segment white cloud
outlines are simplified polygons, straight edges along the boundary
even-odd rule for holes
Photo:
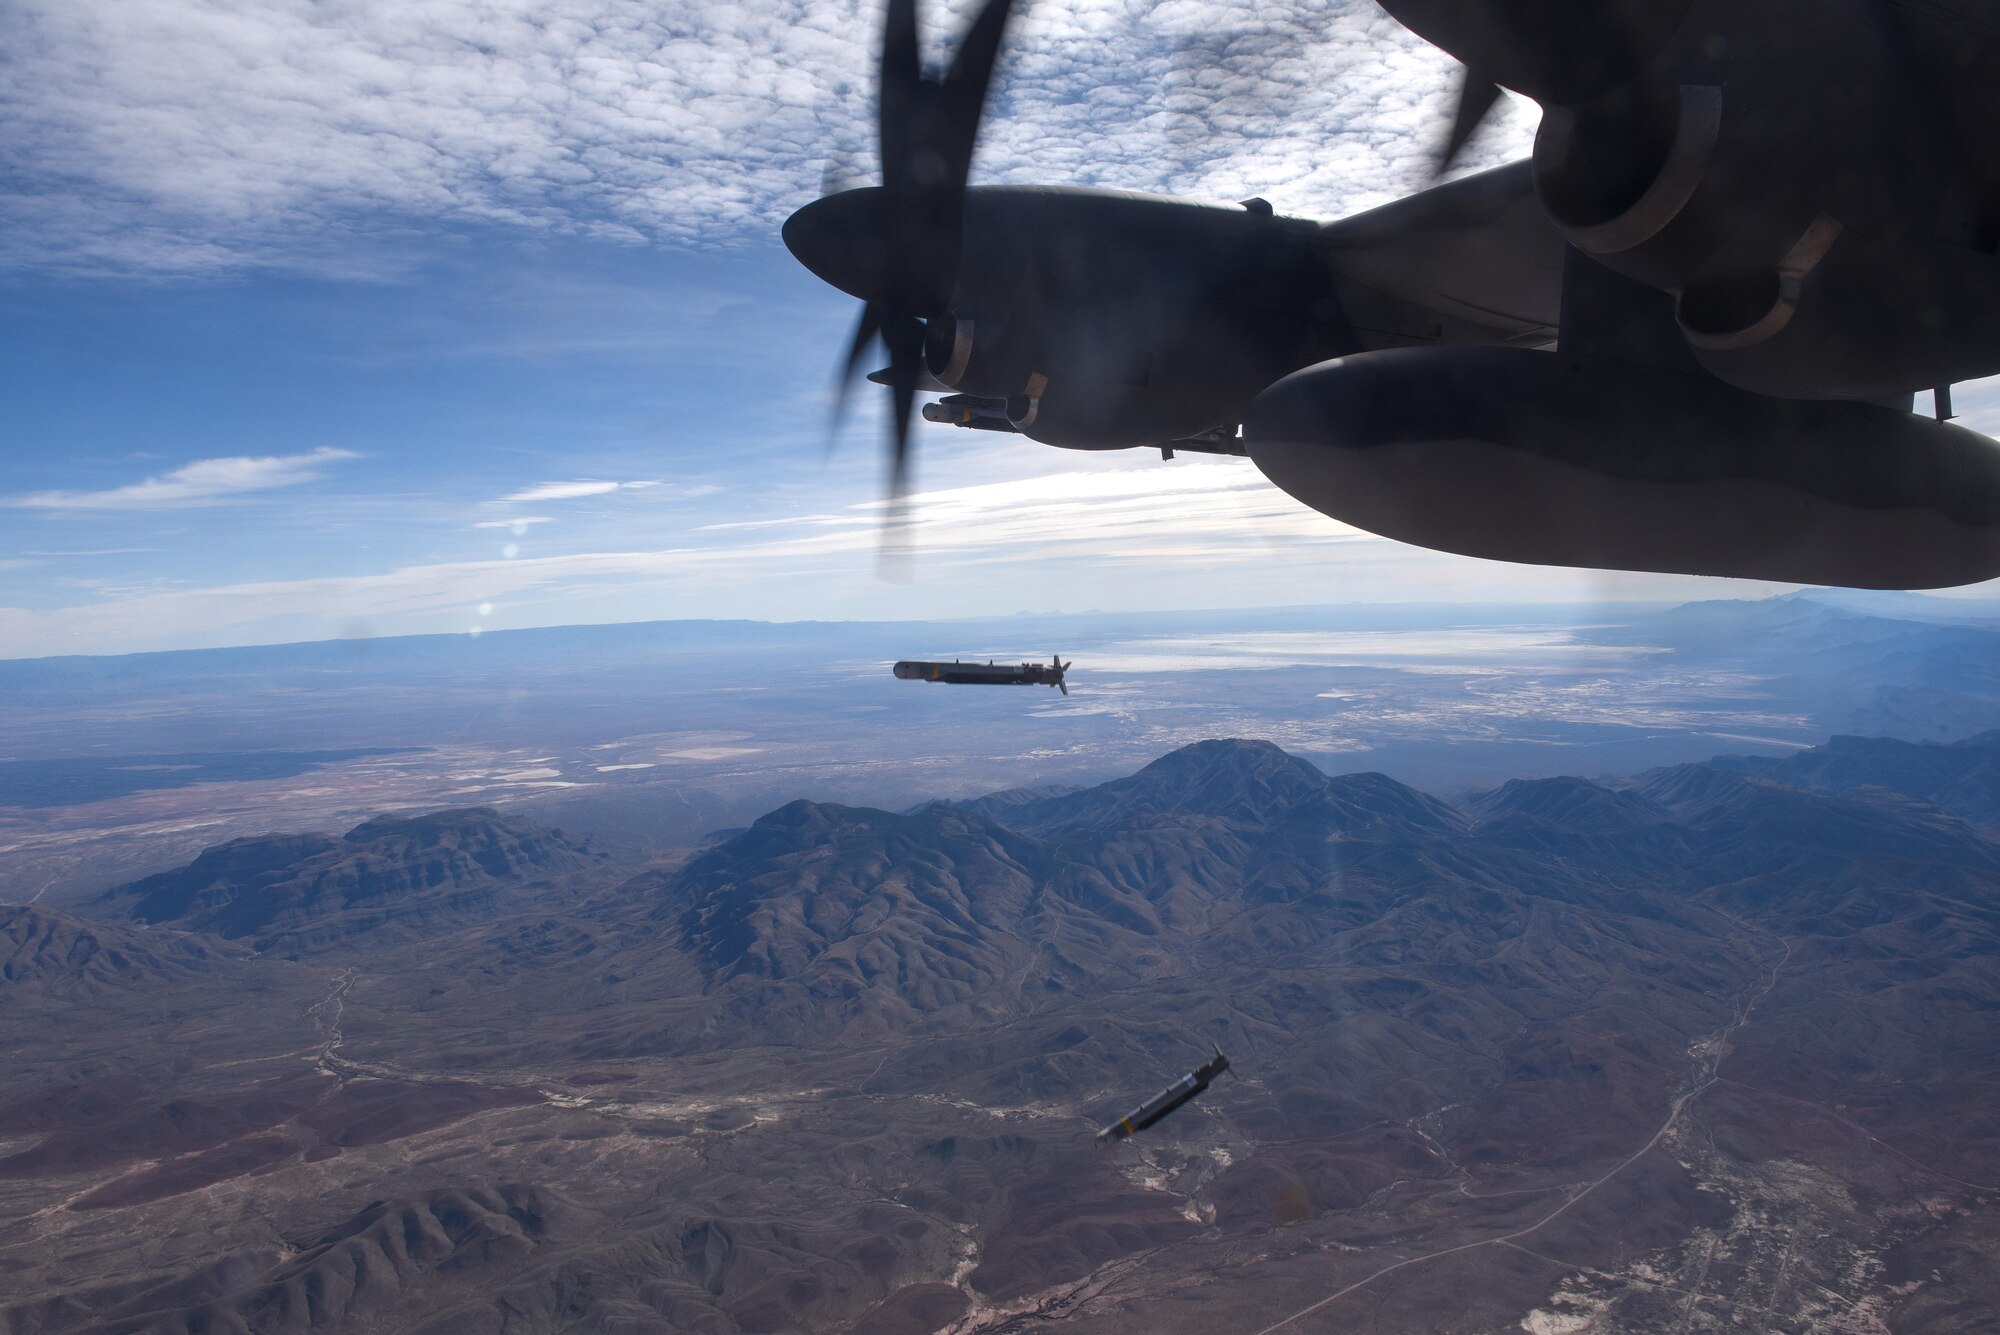
[[[1087,606],[1107,594],[1133,607],[1285,605],[1331,601],[1442,601],[1592,597],[1728,596],[1759,585],[1529,568],[1421,551],[1364,534],[1296,505],[1246,463],[1183,460],[1170,464],[1077,471],[938,490],[911,497],[908,573],[920,580],[889,597],[899,615],[940,617],[991,614],[1031,607]],[[360,623],[384,634],[464,629],[470,616],[493,625],[710,616],[798,619],[883,615],[881,502],[871,501],[758,525],[716,525],[690,531],[679,546],[637,550],[591,550],[509,559],[411,564],[372,573],[117,592],[92,603],[52,609],[0,608],[0,643],[21,654],[100,653],[328,638]]]
[[[881,9],[873,0],[634,5],[616,0],[328,0],[315,4],[243,0],[18,0],[0,9],[0,166],[13,184],[0,200],[0,256],[17,264],[196,270],[255,263],[346,264],[382,217],[493,223],[633,240],[715,241],[769,230],[816,191],[826,161],[846,159],[872,177],[872,67]],[[1450,63],[1363,0],[1041,1],[1028,7],[1002,65],[979,168],[982,179],[1113,185],[1230,198],[1263,193],[1282,209],[1334,217],[1419,186],[1449,106]],[[1476,151],[1481,162],[1522,151],[1533,113],[1514,105]],[[958,30],[969,3],[925,6],[933,40]]]
[[[534,503],[553,500],[576,499],[615,492],[629,484],[605,481],[577,481],[565,483],[546,483],[509,494],[501,498],[499,504]]]
[[[21,555],[37,558],[96,558],[157,553],[157,548],[110,547],[112,548],[55,550],[26,550]]]
[[[529,515],[502,519],[479,521],[472,526],[479,529],[507,529],[518,535],[524,533],[530,526],[553,522],[552,517],[547,516]]]
[[[405,628],[512,595],[536,592],[569,600],[635,582],[665,591],[695,584],[726,599],[736,616],[811,615],[817,581],[843,586],[871,583],[882,540],[882,502],[870,501],[832,512],[804,514],[764,530],[721,525],[695,530],[688,545],[649,550],[576,552],[530,558],[409,565],[381,573],[137,591],[85,605],[47,610],[0,608],[0,641],[27,653],[118,652],[142,648],[319,637],[356,620]],[[1274,541],[1343,542],[1361,537],[1355,531],[1299,508],[1246,464],[1183,461],[1173,466],[1065,473],[919,493],[910,498],[910,548],[933,570],[992,567],[1012,562],[1059,561],[1076,568],[1137,562],[1164,573],[1264,561]],[[770,589],[801,595],[798,604],[758,606],[754,600]],[[134,627],[144,627],[145,643],[133,643]]]
[[[664,495],[681,499],[702,497],[716,493],[719,489],[711,485],[667,485],[658,480],[607,481],[602,480],[579,480],[567,482],[547,482],[500,497],[496,504],[521,504],[584,498],[617,492],[662,489]],[[518,521],[508,520],[480,525],[484,527],[506,526]],[[546,519],[533,519],[528,522],[546,522]]]
[[[216,458],[196,461],[169,472],[128,485],[99,491],[46,491],[0,500],[0,504],[21,508],[81,510],[134,510],[167,509],[215,504],[246,494],[292,486],[320,479],[325,464],[359,457],[351,451],[322,447],[303,454],[284,456]]]

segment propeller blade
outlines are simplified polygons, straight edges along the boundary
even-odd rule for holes
[[[957,281],[967,181],[993,72],[1011,13],[1011,0],[986,0],[961,39],[952,63],[941,79],[923,79],[908,140],[910,158],[904,184],[908,193],[897,212],[906,229],[896,252],[904,257],[911,299],[919,314],[927,317],[947,310]]]
[[[910,431],[916,392],[934,386],[924,366],[925,322],[948,313],[958,276],[968,175],[987,96],[1012,10],[1012,0],[984,0],[942,75],[923,69],[916,0],[886,0],[878,70],[877,131],[882,177],[880,191],[828,193],[786,222],[786,243],[814,272],[843,278],[837,285],[866,298],[866,305],[852,335],[836,395],[828,445],[843,419],[848,388],[872,342],[879,337],[888,353],[887,383],[891,391],[890,503],[885,540],[905,526],[902,507],[911,465]],[[830,166],[822,181],[823,193],[836,183]]]
[[[968,169],[997,59],[1012,12],[1011,0],[988,0],[970,24],[942,84],[944,115],[962,148],[959,161]],[[957,176],[962,189],[966,174],[962,169]]]
[[[1461,68],[1461,79],[1452,127],[1442,151],[1435,163],[1433,176],[1441,176],[1450,169],[1458,155],[1498,100],[1502,90],[1499,85],[1484,77],[1470,65]]]
[[[904,189],[912,157],[912,133],[920,116],[923,91],[915,0],[888,0],[878,78],[878,148],[881,161],[882,183],[893,197]]]
[[[1692,0],[1443,0],[1382,0],[1382,8],[1418,35],[1475,68],[1484,81],[1500,83],[1543,104],[1575,105],[1594,100],[1635,75],[1668,46],[1688,16]]]
[[[877,550],[877,576],[889,582],[904,583],[909,582],[911,567],[912,521],[907,497],[899,493],[891,496],[884,512],[884,519]]]
[[[827,448],[830,455],[834,447],[839,429],[844,419],[850,385],[862,360],[881,328],[881,311],[877,303],[867,302],[864,306],[850,341],[850,345],[835,387],[835,396],[828,428]]]
[[[904,312],[894,312],[885,323],[882,332],[890,353],[890,387],[892,394],[892,434],[891,497],[900,499],[906,488],[909,459],[909,430],[918,380],[923,368],[923,326],[915,317]]]

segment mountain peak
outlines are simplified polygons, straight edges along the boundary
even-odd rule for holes
[[[1324,800],[1330,779],[1322,770],[1267,741],[1243,739],[1211,739],[1184,746],[1155,760],[1131,776],[1074,793],[1024,804],[1003,819],[1037,835],[1138,824],[1166,817],[1201,817],[1248,825],[1268,825],[1304,804]]]
[[[1132,782],[1200,813],[1222,815],[1239,808],[1250,793],[1286,806],[1323,795],[1329,777],[1312,763],[1290,754],[1269,741],[1252,739],[1210,739],[1184,746],[1150,763],[1133,776]]]
[[[140,922],[166,924],[234,939],[251,939],[262,949],[283,938],[296,946],[303,938],[378,928],[393,920],[406,929],[434,911],[463,912],[502,893],[516,893],[526,884],[584,870],[594,862],[591,853],[554,831],[486,807],[420,814],[379,816],[358,825],[338,840],[322,835],[266,836],[237,840],[206,850],[184,868],[144,878],[102,897]]]
[[[1673,813],[1646,793],[1611,789],[1575,776],[1559,776],[1550,778],[1513,780],[1472,800],[1467,806],[1486,825],[1504,821],[1534,821],[1581,834],[1607,833],[1673,820]]]
[[[1755,796],[1758,781],[1708,763],[1687,763],[1651,771],[1638,777],[1631,790],[1669,810],[1682,819],[1700,818],[1716,808],[1742,804]]]
[[[656,901],[650,917],[675,923],[677,942],[712,979],[785,980],[801,989],[799,1004],[826,1010],[820,1019],[846,1021],[883,1006],[924,1008],[963,999],[1000,978],[1019,947],[1015,934],[1027,914],[1041,859],[1033,842],[980,816],[939,805],[908,814],[796,801],[761,818],[746,832],[697,856],[673,874],[646,874],[627,885]],[[895,979],[894,986],[870,988],[876,978]]]
[[[1246,828],[1267,829],[1295,820],[1321,823],[1331,835],[1396,836],[1454,834],[1464,827],[1463,818],[1450,807],[1381,773],[1362,773],[1331,777],[1312,763],[1262,739],[1211,739],[1184,746],[1155,760],[1131,776],[1093,787],[1016,805],[990,814],[1007,825],[1044,837],[1088,830],[1105,831],[1197,817]]]
[[[531,823],[506,816],[492,806],[447,809],[417,814],[389,813],[376,815],[349,830],[343,837],[343,843],[361,843],[390,838],[437,840],[469,832],[479,832],[495,826],[523,829],[533,828]]]

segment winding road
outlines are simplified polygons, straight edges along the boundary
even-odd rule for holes
[[[1515,1244],[1548,1226],[1657,1147],[1676,1126],[1685,1110],[1720,1079],[1719,1067],[1730,1051],[1729,1039],[1747,1023],[1757,1004],[1774,988],[1792,953],[1790,941],[1774,936],[1783,946],[1783,953],[1760,988],[1739,1001],[1735,1017],[1724,1028],[1691,1046],[1694,1063],[1689,1086],[1674,1098],[1664,1119],[1649,1139],[1632,1154],[1533,1223],[1509,1232],[1411,1257],[1383,1267],[1261,1329],[1254,1335],[1272,1335],[1396,1272],[1442,1258],[1482,1248]]]

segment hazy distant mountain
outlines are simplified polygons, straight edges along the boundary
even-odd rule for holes
[[[1650,646],[1669,651],[1656,664],[1720,674],[1724,681],[1747,672],[1759,691],[1815,719],[1828,731],[1916,739],[1945,739],[2000,726],[2000,621],[1992,618],[1992,603],[1956,607],[1947,599],[1907,600],[1841,597],[1828,591],[1815,590],[1770,599],[1698,602],[1583,633],[1582,638],[1605,645]]]
[[[1695,763],[1662,768],[1626,781],[1627,788],[1687,819],[1699,818],[1717,809],[1740,806],[1755,799],[1757,782],[1713,763]]]
[[[1046,784],[1007,789],[985,794],[975,798],[945,801],[940,804],[960,808],[988,818],[1002,821],[1018,817],[1019,809],[1025,806],[1064,797],[1083,790],[1083,784]],[[913,808],[913,812],[931,804],[927,802]]]
[[[1710,762],[1713,768],[1766,778],[1797,787],[1845,795],[1874,787],[1911,795],[1972,823],[1987,827],[2000,826],[2000,730],[1949,743],[1913,743],[1889,738],[1837,736],[1827,744],[1784,758],[1725,756]]]
[[[406,933],[491,914],[498,904],[531,895],[535,888],[591,868],[596,857],[553,830],[486,808],[471,808],[411,817],[377,816],[338,838],[322,835],[277,835],[239,839],[207,850],[184,868],[148,877],[105,894],[99,907],[147,924],[164,924],[292,953],[337,944],[343,937]]]
[[[1929,635],[1941,628],[1909,621],[1895,615],[1835,605],[1807,593],[1756,600],[1712,600],[1689,603],[1636,620],[1630,625],[1593,630],[1588,637],[1600,643],[1661,644],[1682,653],[1725,658],[1752,658],[1776,654],[1802,659],[1860,647],[1893,643],[1907,647],[1913,635]],[[1965,630],[1969,635],[1989,637],[1995,633],[1990,627]],[[1941,631],[1950,634],[1966,628],[1952,626]]]
[[[1538,780],[1515,780],[1494,791],[1474,797],[1465,806],[1484,826],[1504,822],[1533,822],[1580,834],[1611,832],[1673,819],[1673,813],[1644,795],[1608,788],[1579,778],[1561,777]]]

